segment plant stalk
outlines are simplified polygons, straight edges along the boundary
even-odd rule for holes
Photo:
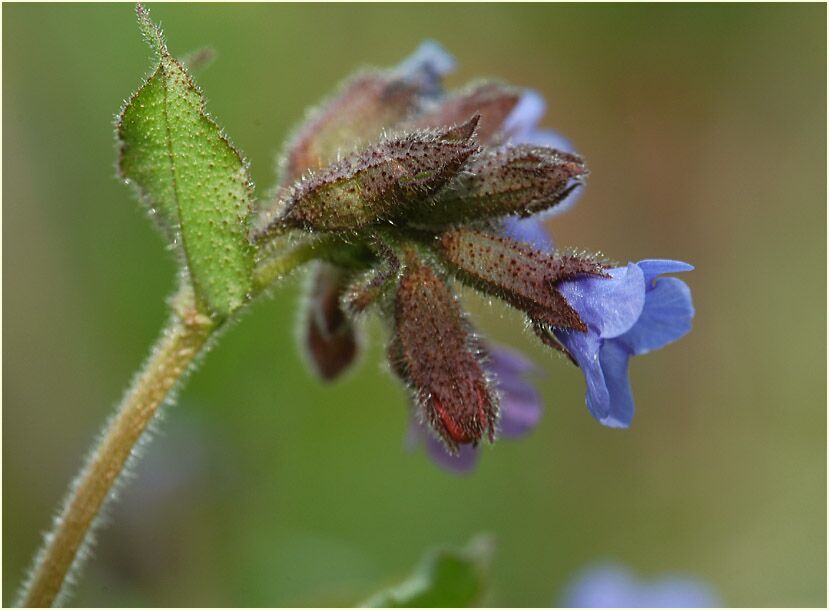
[[[157,342],[142,370],[126,393],[115,414],[106,425],[100,440],[70,490],[51,531],[45,538],[45,543],[35,558],[33,569],[20,597],[19,604],[26,607],[48,607],[58,602],[68,576],[77,568],[84,556],[83,549],[90,535],[96,519],[133,453],[134,448],[159,409],[205,348],[210,338],[219,326],[208,317],[198,312],[193,304],[191,291],[185,289],[173,300],[174,312],[167,327]]]
[[[171,302],[173,314],[140,373],[136,376],[80,473],[72,484],[50,532],[46,535],[44,544],[35,557],[29,576],[21,591],[17,605],[28,607],[48,607],[60,602],[70,575],[76,572],[83,560],[97,518],[134,453],[134,449],[158,411],[204,352],[221,325],[198,310],[192,289],[187,281]],[[317,243],[306,244],[270,257],[261,264],[255,273],[254,294],[259,295],[269,286],[295,269],[339,246],[338,240],[323,240]]]

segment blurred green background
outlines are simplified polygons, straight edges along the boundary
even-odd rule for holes
[[[382,329],[375,321],[368,324],[369,345],[353,375],[328,388],[311,378],[295,345],[296,304],[301,281],[296,277],[224,336],[163,419],[144,459],[114,507],[71,603],[79,605],[284,605],[351,604],[406,574],[428,548],[490,531],[498,541],[489,605],[551,605],[576,570],[596,559],[615,559],[647,577],[667,570],[691,573],[713,584],[728,606],[822,606],[826,604],[826,7],[822,5],[150,5],[179,56],[208,43],[219,52],[215,63],[198,76],[211,111],[249,158],[260,195],[271,185],[280,144],[306,110],[358,66],[395,64],[427,37],[441,41],[460,61],[450,87],[479,76],[495,76],[540,90],[550,102],[544,125],[562,130],[585,156],[593,173],[580,205],[549,224],[559,243],[597,250],[621,261],[663,256],[692,262],[698,270],[687,276],[698,309],[694,330],[686,339],[631,365],[638,414],[630,431],[604,429],[587,414],[581,372],[541,348],[521,328],[521,317],[498,305],[467,299],[476,322],[488,335],[519,347],[541,362],[545,417],[531,438],[487,447],[475,474],[458,479],[402,445],[408,421],[405,394],[382,369]],[[174,265],[143,211],[114,176],[113,116],[150,67],[149,51],[138,34],[131,5],[3,4],[3,602],[9,604],[59,500],[90,444],[165,320],[164,300],[174,287]]]

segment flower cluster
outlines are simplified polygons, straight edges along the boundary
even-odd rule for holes
[[[315,370],[327,381],[339,377],[354,361],[359,345],[355,320],[369,309],[377,312],[390,328],[387,352],[391,370],[411,391],[414,421],[409,439],[422,440],[440,463],[460,472],[473,466],[479,441],[526,434],[540,418],[540,398],[526,377],[535,367],[521,355],[483,340],[472,327],[452,288],[453,280],[500,299],[526,315],[528,326],[544,344],[565,354],[583,370],[588,387],[587,404],[594,417],[607,426],[628,426],[634,409],[626,372],[629,357],[655,349],[687,333],[693,313],[689,290],[680,280],[658,276],[692,268],[676,261],[654,260],[613,268],[595,256],[555,249],[542,220],[571,206],[589,174],[585,164],[561,136],[537,127],[546,108],[539,94],[493,81],[478,81],[456,92],[443,92],[442,77],[454,67],[454,60],[434,43],[426,43],[397,68],[359,73],[309,116],[289,141],[280,168],[280,180],[271,202],[260,211],[253,227],[253,237],[263,248],[277,239],[335,240],[340,246],[328,252],[312,273],[305,302],[302,337]]]

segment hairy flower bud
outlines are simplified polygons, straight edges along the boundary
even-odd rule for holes
[[[607,276],[602,265],[594,261],[572,255],[546,254],[524,243],[470,229],[459,229],[442,234],[439,240],[439,251],[458,273],[459,277],[486,292],[501,298],[511,305],[525,312],[534,323],[555,328],[565,328],[586,331],[587,327],[578,314],[568,303],[556,287],[556,282],[582,275]]]
[[[356,152],[314,174],[309,178],[298,183],[281,199],[261,214],[254,228],[254,238],[260,239],[281,228],[298,228],[319,231],[345,231],[354,230],[392,216],[433,195],[455,176],[470,156],[478,149],[474,135],[479,116],[475,115],[463,124],[438,130],[421,130],[386,139],[361,151]]]
[[[340,298],[350,279],[350,274],[336,267],[326,263],[321,263],[314,272],[309,285],[303,329],[304,343],[314,370],[321,378],[327,381],[333,380],[343,373],[354,361],[357,353],[358,344],[354,327],[340,306]]]
[[[497,412],[497,402],[480,362],[480,348],[451,290],[435,272],[410,252],[406,259],[406,267],[401,278],[394,305],[394,333],[389,348],[389,359],[393,369],[410,388],[421,416],[442,439],[450,451],[457,452],[459,444],[476,444],[486,434],[492,442]]]
[[[483,144],[489,143],[500,131],[505,120],[517,104],[521,96],[519,89],[495,81],[487,81],[474,84],[457,93],[448,96],[438,104],[413,119],[411,125],[418,128],[443,126],[458,123],[476,112],[482,116],[478,128],[478,140]]]
[[[360,73],[347,80],[333,96],[312,112],[289,141],[280,166],[280,185],[288,186],[297,180],[308,170],[315,170],[336,160],[338,155],[378,139],[384,130],[393,128],[419,110],[424,101],[441,94],[441,77],[453,68],[455,60],[435,43],[425,42],[410,56],[395,68]],[[453,120],[441,124],[439,126],[457,123],[469,117],[474,112],[469,112]]]
[[[438,196],[431,207],[417,208],[410,217],[414,220],[434,226],[515,215],[526,217],[555,206],[566,198],[572,190],[580,186],[584,176],[588,173],[583,161],[579,156],[544,147],[519,145],[502,149],[492,150],[470,162],[461,176]]]

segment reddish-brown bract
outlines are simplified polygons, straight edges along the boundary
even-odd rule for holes
[[[603,267],[597,262],[572,255],[547,254],[521,242],[471,229],[459,229],[442,234],[439,240],[439,248],[444,257],[463,277],[487,292],[503,299],[513,306],[525,312],[533,321],[551,327],[586,331],[587,327],[576,312],[555,287],[556,282],[583,274],[606,276]]]
[[[479,359],[479,348],[454,296],[444,281],[415,255],[408,255],[406,259],[406,268],[401,278],[394,305],[395,332],[389,347],[389,359],[395,372],[406,382],[414,395],[414,402],[421,410],[421,415],[442,438],[451,452],[457,451],[458,444],[476,444],[486,434],[492,442],[497,414],[497,404]]]

